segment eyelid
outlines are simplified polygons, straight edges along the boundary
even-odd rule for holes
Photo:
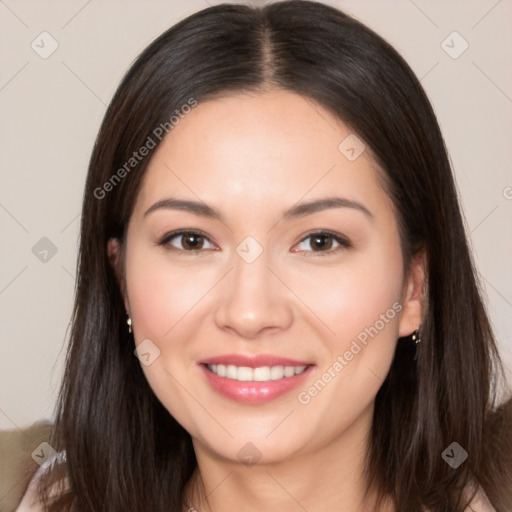
[[[341,250],[347,249],[352,247],[352,244],[348,238],[336,232],[325,229],[316,229],[318,230],[313,230],[305,235],[303,235],[299,241],[293,247],[303,242],[314,235],[318,235],[323,236],[330,237],[340,244],[337,248],[332,249],[325,251],[311,251],[297,250],[292,252],[297,252],[307,254],[307,257],[314,256],[325,256],[334,254]]]
[[[303,250],[291,251],[305,254],[309,253],[308,257],[311,256],[324,256],[334,254],[341,250],[349,248],[353,246],[348,238],[336,232],[324,229],[316,229],[302,236],[298,242],[294,244],[294,247],[315,235],[329,237],[335,240],[339,245],[339,247],[325,251],[309,251]],[[187,228],[173,231],[165,234],[158,243],[158,245],[167,247],[168,249],[185,253],[197,254],[205,251],[206,250],[217,250],[215,249],[195,249],[187,250],[174,247],[169,244],[171,240],[185,234],[190,234],[197,235],[204,239],[210,244],[215,245],[211,238],[199,229],[185,229]]]
[[[186,234],[190,234],[197,235],[204,239],[211,244],[215,245],[209,236],[200,230],[196,229],[180,229],[165,234],[156,245],[164,246],[170,250],[187,253],[197,254],[206,250],[207,249],[195,249],[187,250],[181,249],[171,246],[169,242],[173,239]],[[211,250],[217,250],[215,249],[208,249]]]

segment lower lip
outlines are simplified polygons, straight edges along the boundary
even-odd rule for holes
[[[266,403],[271,401],[289,392],[293,389],[299,386],[307,379],[314,367],[313,365],[309,366],[300,374],[290,377],[284,377],[281,379],[262,382],[255,382],[241,381],[219,376],[211,371],[203,364],[199,365],[212,388],[222,395],[232,400],[242,403],[254,405]]]

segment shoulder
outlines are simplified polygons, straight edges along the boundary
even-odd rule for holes
[[[492,505],[488,499],[483,489],[479,487],[474,497],[468,506],[465,510],[465,512],[496,512],[496,509]]]
[[[32,477],[25,493],[15,512],[44,512],[44,509],[39,500],[37,489],[40,480],[45,471],[53,465],[56,464],[65,463],[66,457],[65,450],[56,453],[46,460],[44,464],[39,467]],[[54,486],[52,486],[50,490],[50,495],[54,496]]]
[[[475,494],[475,489],[475,487],[471,485],[465,488],[464,495],[469,498],[474,492],[474,496],[468,506],[464,510],[464,512],[497,512],[487,497],[487,496],[481,486],[479,486]],[[434,512],[433,509],[427,508],[422,508],[423,512]]]
[[[15,511],[16,512],[43,512],[43,508],[38,499],[37,494],[37,485],[44,470],[42,465],[36,472],[33,476],[24,495],[23,496],[21,501]]]
[[[36,449],[49,441],[53,425],[47,420],[40,420],[27,427],[0,431],[0,487],[0,509],[13,511],[20,502],[34,474],[39,467],[38,460],[35,456]]]

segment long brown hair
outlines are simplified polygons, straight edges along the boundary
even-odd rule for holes
[[[436,117],[419,82],[403,59],[387,42],[359,22],[336,9],[316,2],[291,0],[256,8],[243,5],[223,4],[200,11],[167,30],[144,50],[124,77],[107,110],[92,153],[83,202],[77,284],[70,343],[51,443],[56,450],[67,450],[65,470],[70,487],[47,509],[53,511],[164,512],[181,510],[183,489],[197,465],[190,437],[155,397],[134,354],[133,338],[127,333],[125,311],[118,284],[106,253],[107,241],[113,237],[123,241],[138,190],[151,156],[126,166],[135,151],[147,144],[148,137],[159,143],[154,131],[191,100],[198,101],[238,91],[260,91],[271,85],[301,94],[325,108],[349,125],[368,146],[385,175],[386,188],[396,208],[405,263],[423,249],[427,259],[427,297],[417,355],[409,339],[399,339],[392,367],[376,397],[373,424],[368,448],[367,481],[383,497],[390,497],[400,511],[462,512],[469,498],[461,493],[472,483],[480,484],[498,511],[511,510],[512,455],[510,444],[510,402],[496,411],[498,383],[502,381],[501,365],[489,320],[484,309],[458,203],[452,172]],[[468,459],[455,470],[442,459],[442,452],[455,441],[469,453]],[[41,492],[63,473],[58,465],[42,478]]]

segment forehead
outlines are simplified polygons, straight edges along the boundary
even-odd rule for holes
[[[341,194],[349,199],[364,199],[374,207],[390,205],[387,196],[379,184],[376,166],[366,150],[354,159],[362,148],[361,143],[347,126],[331,113],[308,98],[284,90],[274,90],[257,94],[237,94],[203,102],[184,115],[164,139],[153,155],[140,189],[136,209],[146,208],[167,195],[198,199],[233,213],[263,217],[272,205],[292,205],[301,200]]]

